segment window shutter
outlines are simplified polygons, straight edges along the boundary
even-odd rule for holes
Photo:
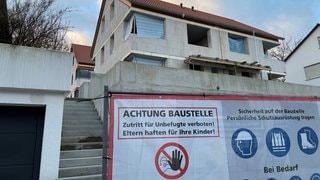
[[[140,14],[135,14],[137,29],[137,36],[140,37],[160,38],[163,38],[164,36],[164,21],[160,19]]]

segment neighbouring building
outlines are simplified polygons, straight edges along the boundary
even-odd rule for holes
[[[71,81],[71,91],[69,95],[69,97],[78,97],[79,95],[79,87],[83,84],[81,83],[86,82],[90,81],[91,77],[91,73],[94,69],[94,61],[92,61],[90,56],[91,48],[90,46],[86,46],[77,44],[72,44],[71,47],[71,51],[73,54],[73,65]]]
[[[316,25],[306,36],[298,45],[288,56],[285,60],[286,66],[286,82],[301,84],[307,85],[320,86],[320,24],[316,24]]]
[[[54,51],[36,48],[26,47],[4,44],[0,44],[0,70],[1,72],[0,85],[0,179],[31,179],[50,180],[58,178],[62,122],[64,99],[70,91],[70,85],[72,61],[72,53]]]

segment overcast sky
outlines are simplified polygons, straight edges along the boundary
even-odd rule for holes
[[[184,5],[189,7],[194,6],[196,10],[200,10],[235,20],[285,38],[297,40],[302,38],[318,23],[320,23],[320,0],[164,0],[166,1],[178,4],[183,3]],[[91,45],[95,31],[98,15],[100,10],[101,0],[57,0],[58,4],[64,6],[70,7],[74,10],[68,14],[67,19],[72,27],[74,27],[68,35],[72,42],[87,45]]]

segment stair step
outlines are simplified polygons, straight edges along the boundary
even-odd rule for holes
[[[77,143],[92,142],[102,142],[103,140],[101,136],[79,136],[75,137],[62,137],[61,142],[62,144],[69,143]]]
[[[102,149],[89,149],[87,150],[75,150],[61,151],[60,155],[60,159],[74,158],[93,157],[102,156]]]
[[[82,176],[82,177],[94,175],[99,175],[99,173],[101,178],[102,165],[93,165],[91,166],[86,166],[72,167],[60,168],[59,171],[59,178],[67,178],[76,177],[78,178]]]
[[[96,174],[98,175],[90,175],[82,176],[70,177],[60,178],[57,180],[100,180],[102,179],[102,175],[100,174]]]
[[[67,112],[65,112],[64,111],[63,116],[98,116],[97,112],[90,112],[76,111],[71,111]]]
[[[98,125],[79,125],[75,124],[73,125],[63,125],[62,129],[64,130],[62,131],[82,130],[102,130],[103,128],[102,124]]]
[[[71,130],[67,131],[63,131],[62,133],[62,137],[79,136],[101,136],[103,134],[103,130]]]
[[[97,165],[101,165],[102,163],[102,156],[95,156],[97,157],[92,157],[76,158],[60,159],[60,163],[59,165],[61,168],[70,167],[84,166]]]
[[[62,151],[73,150],[91,149],[102,149],[103,145],[103,142],[90,142],[86,143],[66,143],[61,145],[61,149]]]
[[[64,115],[63,118],[64,121],[75,120],[81,121],[84,120],[96,120],[98,121],[100,119],[98,115],[91,116],[85,115],[80,115],[82,116],[76,115],[78,116],[72,115]]]

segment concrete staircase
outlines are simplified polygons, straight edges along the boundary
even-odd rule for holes
[[[78,102],[71,99],[65,100],[64,109],[62,133],[61,149],[59,171],[59,180],[101,180],[102,168],[102,140],[103,126],[100,120],[92,102],[90,101],[86,101]]]

